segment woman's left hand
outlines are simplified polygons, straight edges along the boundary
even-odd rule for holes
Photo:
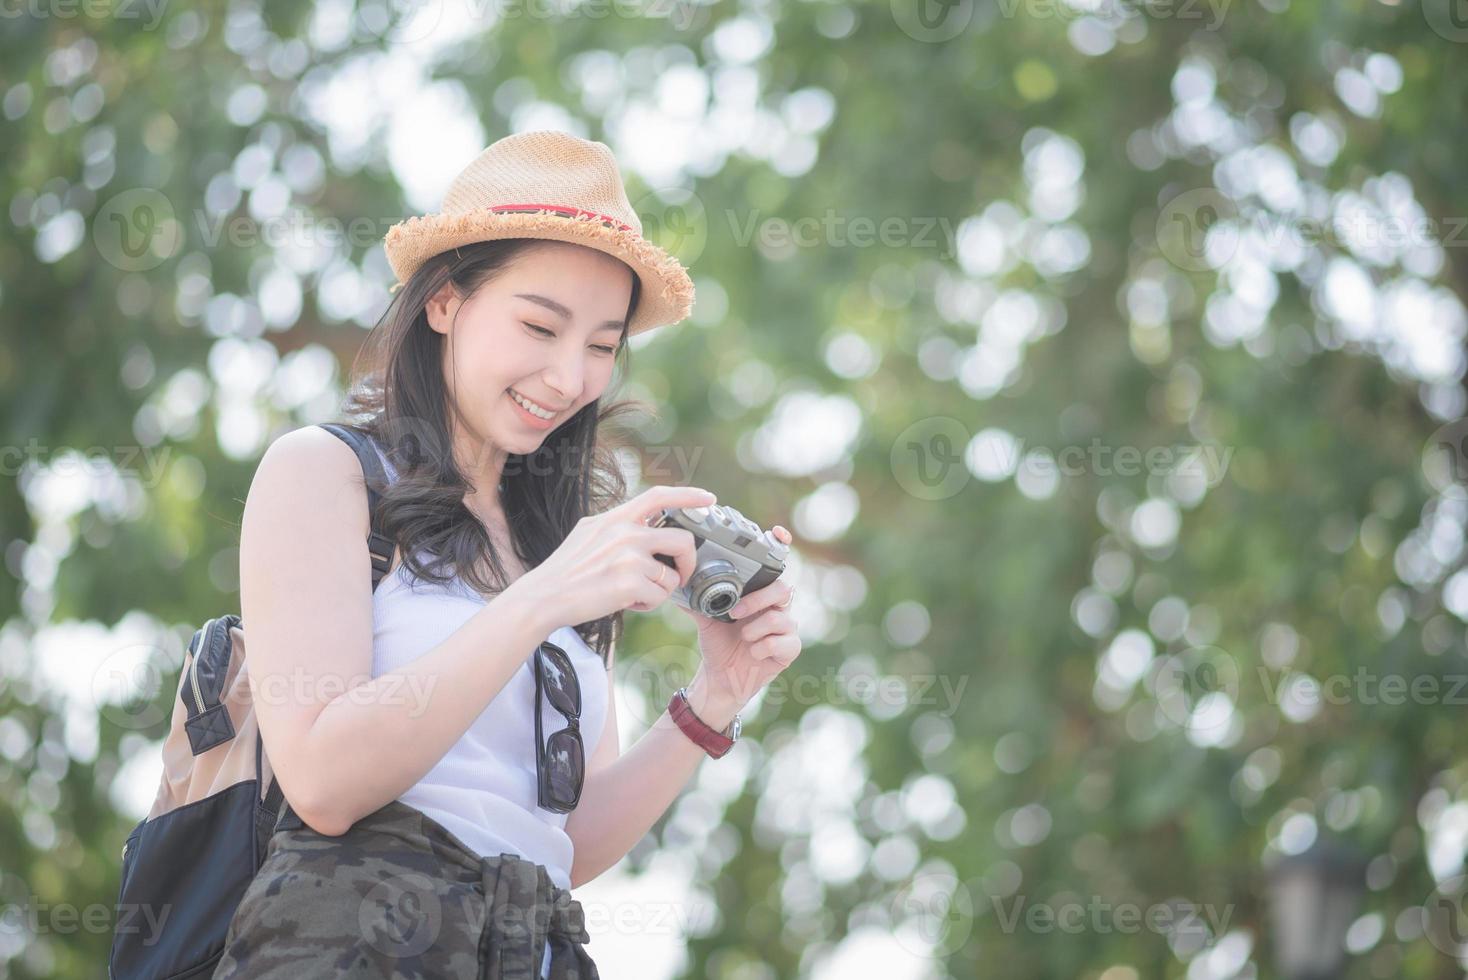
[[[708,697],[740,709],[771,680],[792,663],[802,650],[796,623],[789,609],[793,595],[793,587],[783,576],[766,586],[742,597],[729,612],[735,621],[727,623],[684,609],[697,622],[702,664],[701,670]],[[776,524],[772,530],[781,541],[788,545],[794,540],[791,532]]]

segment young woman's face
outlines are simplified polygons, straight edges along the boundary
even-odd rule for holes
[[[547,435],[603,393],[610,381],[633,284],[633,271],[618,259],[589,247],[545,241],[523,251],[498,276],[461,302],[447,284],[426,307],[431,328],[446,335],[444,377],[469,427],[474,450],[527,454],[539,447]]]

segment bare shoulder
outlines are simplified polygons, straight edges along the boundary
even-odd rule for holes
[[[317,598],[338,597],[355,583],[355,566],[366,559],[367,504],[361,467],[352,448],[326,430],[314,425],[298,428],[276,438],[262,455],[248,493],[241,525],[241,564],[242,600],[280,589],[285,582],[308,578]]]
[[[332,515],[352,518],[353,527],[359,525],[363,536],[366,532],[366,502],[361,466],[352,448],[327,430],[315,425],[309,425],[288,432],[278,437],[268,446],[259,463],[250,490],[250,498],[267,504],[293,507],[303,514]]]

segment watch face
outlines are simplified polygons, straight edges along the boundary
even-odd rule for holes
[[[737,741],[741,731],[741,719],[737,714],[732,722],[731,740]]]

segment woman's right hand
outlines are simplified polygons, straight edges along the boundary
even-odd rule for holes
[[[651,611],[691,578],[696,566],[696,538],[684,528],[650,528],[646,521],[666,508],[709,506],[717,500],[714,494],[699,488],[657,485],[601,514],[583,517],[550,556],[511,584],[510,588],[556,610],[554,620],[573,627],[622,610]],[[676,572],[653,556],[666,555],[676,563]]]

